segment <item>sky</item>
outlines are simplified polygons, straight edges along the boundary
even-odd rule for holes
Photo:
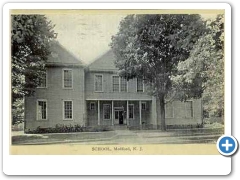
[[[122,15],[114,14],[108,15],[104,14],[100,15],[94,15],[90,14],[86,15],[76,14],[52,14],[47,16],[47,18],[52,21],[55,25],[54,32],[58,33],[57,38],[60,44],[61,44],[68,50],[78,58],[85,63],[88,64],[109,50],[110,48],[111,37],[118,32],[118,28],[120,21],[127,15]]]
[[[58,33],[57,38],[60,44],[61,44],[69,51],[73,54],[79,59],[86,64],[88,64],[95,60],[98,57],[102,55],[110,49],[109,45],[111,41],[111,37],[117,33],[120,21],[127,15],[125,14],[48,14],[47,17],[55,26],[54,31]],[[217,14],[206,14],[201,16],[205,18],[214,18]]]

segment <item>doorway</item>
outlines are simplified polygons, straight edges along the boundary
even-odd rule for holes
[[[123,124],[124,124],[124,118],[123,114],[124,114],[123,110],[115,110],[115,123],[117,121],[120,125]]]

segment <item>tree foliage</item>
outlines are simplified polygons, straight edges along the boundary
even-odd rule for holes
[[[11,15],[11,49],[12,71],[11,77],[12,81],[12,106],[15,110],[21,100],[25,95],[30,95],[34,93],[34,90],[37,86],[44,72],[45,68],[45,64],[47,57],[50,53],[49,49],[51,40],[54,38],[53,24],[47,20],[47,18],[43,15]]]
[[[12,106],[12,115],[13,119],[12,123],[13,125],[16,124],[22,123],[24,120],[24,99],[22,98],[18,98],[18,100],[17,98]]]
[[[212,114],[216,114],[220,117],[223,113],[224,99],[224,20],[223,15],[218,15],[215,20],[208,21],[207,26],[208,31],[198,40],[191,51],[188,59],[178,64],[178,74],[172,78],[175,83],[183,90],[185,97],[183,98],[196,97],[202,97],[203,99],[204,110]]]
[[[165,104],[165,99],[172,91],[172,81],[170,77],[177,72],[177,66],[178,62],[187,59],[191,50],[198,39],[205,31],[205,23],[199,15],[190,15],[182,14],[184,15],[164,14],[156,14],[152,15],[128,15],[125,19],[121,21],[119,31],[116,35],[112,37],[112,41],[111,45],[116,57],[116,65],[119,69],[119,74],[127,79],[138,78],[142,78],[146,84],[151,85],[151,94],[155,95],[159,99],[161,116],[161,127],[165,130],[165,112],[164,108]]]

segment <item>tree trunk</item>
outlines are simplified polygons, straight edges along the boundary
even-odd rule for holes
[[[164,94],[161,94],[157,97],[159,98],[160,108],[160,115],[161,125],[161,129],[162,131],[166,131],[165,116],[165,105]]]

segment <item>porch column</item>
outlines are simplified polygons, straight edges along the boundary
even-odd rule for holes
[[[129,101],[127,99],[127,118],[126,116],[127,125],[129,125],[129,119],[128,121],[129,115]]]
[[[141,128],[142,122],[142,110],[141,112],[142,108],[142,106],[141,108],[142,104],[140,100],[139,102],[139,115],[140,121],[139,119],[140,126]]]
[[[114,101],[112,101],[112,125],[114,125]]]
[[[98,125],[100,125],[100,101],[98,99]]]

